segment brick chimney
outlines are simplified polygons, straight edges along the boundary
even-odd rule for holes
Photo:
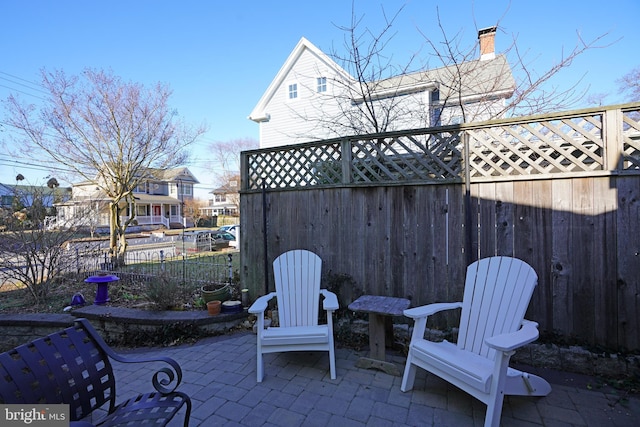
[[[496,25],[492,27],[485,28],[478,30],[478,36],[480,48],[480,60],[486,60],[495,58],[495,36],[497,28]]]

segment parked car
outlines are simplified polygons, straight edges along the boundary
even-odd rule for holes
[[[219,231],[222,231],[230,233],[235,236],[237,236],[240,226],[239,224],[235,224],[231,225],[225,225],[219,228]]]
[[[212,231],[205,231],[185,232],[183,235],[184,240],[183,245],[186,253],[188,253],[219,250],[230,246],[230,242],[235,242],[235,236],[227,232],[221,232],[217,230]],[[182,254],[182,245],[176,244],[176,254]]]
[[[230,246],[230,242],[235,241],[235,237],[233,234],[226,232],[222,232],[218,230],[207,233],[203,233],[204,235],[199,239],[198,246],[198,250],[206,250],[210,248],[209,250],[216,250]],[[201,239],[202,243],[199,243]]]

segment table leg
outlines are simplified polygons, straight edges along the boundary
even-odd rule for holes
[[[369,333],[370,353],[370,357],[377,360],[385,361],[385,337],[386,333],[385,322],[385,316],[373,313],[369,313]]]
[[[377,369],[391,375],[400,376],[401,374],[397,366],[390,362],[386,362],[385,337],[388,331],[388,316],[381,315],[373,313],[369,313],[369,336],[370,352],[369,357],[361,357],[356,363],[357,367],[368,369]]]

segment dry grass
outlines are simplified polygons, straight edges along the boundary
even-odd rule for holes
[[[73,297],[77,293],[82,294],[87,304],[92,304],[96,295],[96,285],[84,282],[84,276],[76,279],[65,278],[51,288],[50,292],[43,302],[38,304],[26,288],[6,283],[0,287],[0,314],[49,313],[63,313],[65,308],[69,306]],[[154,309],[166,309],[167,307],[159,308],[149,297],[150,284],[146,282],[117,281],[109,284],[108,291],[110,300],[107,304],[122,307],[153,310]],[[181,298],[183,308],[198,310],[204,310],[205,306],[200,300],[199,290],[193,289],[185,289]]]

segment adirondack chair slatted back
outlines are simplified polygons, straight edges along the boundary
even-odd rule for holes
[[[303,326],[316,326],[318,322],[321,272],[322,261],[320,257],[313,253],[305,250],[294,250],[281,254],[273,263],[275,284],[277,295],[278,311],[280,326],[284,327]]]
[[[467,271],[458,339],[457,344],[459,348],[478,354],[491,359],[495,358],[495,350],[490,349],[485,343],[485,338],[504,333],[514,332],[520,328],[526,311],[537,282],[537,274],[529,265],[520,260],[506,257],[492,257],[479,260],[468,267]]]

